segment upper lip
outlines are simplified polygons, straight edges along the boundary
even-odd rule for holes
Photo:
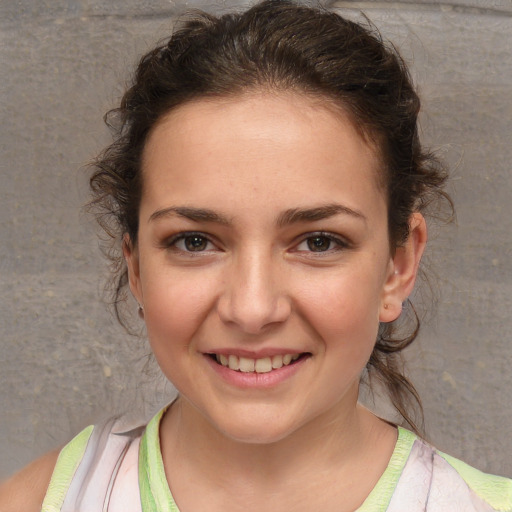
[[[287,354],[301,354],[307,351],[290,348],[273,348],[263,349],[256,351],[237,348],[230,349],[228,348],[222,348],[220,349],[213,349],[205,352],[205,354],[212,355],[221,355],[228,356],[232,355],[252,359],[260,359],[279,355],[283,356]]]

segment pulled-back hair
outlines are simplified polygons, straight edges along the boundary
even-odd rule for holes
[[[90,205],[111,241],[108,252],[114,271],[111,291],[117,317],[123,323],[124,318],[120,308],[126,296],[127,272],[121,249],[123,235],[128,234],[133,244],[137,243],[140,204],[142,189],[141,159],[148,135],[157,122],[171,110],[195,99],[232,96],[252,90],[291,91],[313,95],[342,108],[362,134],[377,150],[382,162],[379,179],[387,199],[391,250],[408,240],[410,215],[416,211],[424,212],[435,201],[446,199],[451,208],[451,201],[442,188],[446,180],[446,173],[436,158],[422,147],[418,135],[417,119],[420,103],[405,64],[394,47],[384,42],[377,30],[368,23],[362,26],[325,9],[308,7],[284,0],[267,0],[240,14],[228,14],[218,17],[196,12],[185,19],[168,41],[149,52],[140,61],[131,86],[123,96],[120,106],[105,117],[114,134],[114,142],[95,160],[90,181],[93,197]],[[409,333],[399,328],[404,315],[394,322],[381,324],[375,346],[367,367],[371,378],[376,377],[384,384],[396,409],[414,430],[419,431],[409,405],[421,406],[416,390],[403,374],[400,352],[417,337],[419,326],[418,316],[411,304],[407,309],[412,315],[412,323],[407,321]]]

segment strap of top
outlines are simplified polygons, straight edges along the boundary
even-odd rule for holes
[[[442,452],[437,453],[450,464],[464,480],[471,489],[481,498],[493,506],[496,510],[508,512],[512,512],[512,480],[504,477],[484,473],[455,458],[448,455]]]
[[[133,443],[139,441],[143,427],[120,433],[116,433],[116,420],[111,420],[98,426],[88,427],[61,451],[42,508],[42,512],[106,512],[111,510],[110,505],[113,488],[118,476],[126,454]],[[129,512],[142,512],[140,501],[131,504],[134,508]]]
[[[398,426],[398,437],[396,445],[390,460],[386,469],[374,488],[357,512],[384,512],[388,510],[388,506],[399,481],[414,443],[417,438],[415,434]]]
[[[42,512],[60,512],[67,492],[70,485],[87,448],[88,443],[93,431],[94,426],[89,426],[81,432],[61,450],[48,487],[42,507]]]
[[[159,433],[159,427],[161,419],[166,409],[163,409],[149,422],[141,440],[139,470],[139,481],[142,506],[144,511],[153,512],[153,511],[164,512],[180,512],[171,494],[165,474],[161,452]]]

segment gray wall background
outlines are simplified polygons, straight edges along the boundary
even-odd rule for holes
[[[136,58],[169,32],[177,15],[187,6],[217,11],[249,3],[152,0],[1,0],[0,5],[0,124],[0,478],[42,453],[63,443],[87,424],[103,416],[131,408],[148,415],[173,393],[147,362],[145,341],[129,337],[118,327],[100,297],[106,270],[100,256],[92,222],[78,211],[87,198],[86,174],[80,168],[110,139],[100,118],[119,98]],[[410,373],[423,398],[429,436],[437,446],[487,471],[512,476],[512,412],[510,396],[512,385],[512,143],[512,0],[465,0],[412,2],[406,1],[323,2],[351,16],[363,9],[387,37],[396,43],[410,63],[424,99],[422,122],[424,138],[440,151],[452,167],[451,189],[458,209],[458,226],[434,230],[429,254],[439,287],[438,314],[427,322],[418,343],[408,353]]]

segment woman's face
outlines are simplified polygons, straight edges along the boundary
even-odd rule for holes
[[[206,424],[233,439],[250,442],[274,442],[312,422],[351,414],[355,410],[359,378],[375,344],[379,321],[391,321],[400,313],[397,304],[406,298],[398,283],[403,271],[391,255],[388,239],[386,199],[377,179],[380,163],[375,152],[362,138],[347,119],[298,94],[259,94],[214,100],[198,100],[175,109],[154,128],[148,140],[143,159],[143,191],[140,209],[140,225],[136,247],[125,247],[132,291],[144,308],[148,338],[161,369],[182,395],[186,407],[206,420]]]

